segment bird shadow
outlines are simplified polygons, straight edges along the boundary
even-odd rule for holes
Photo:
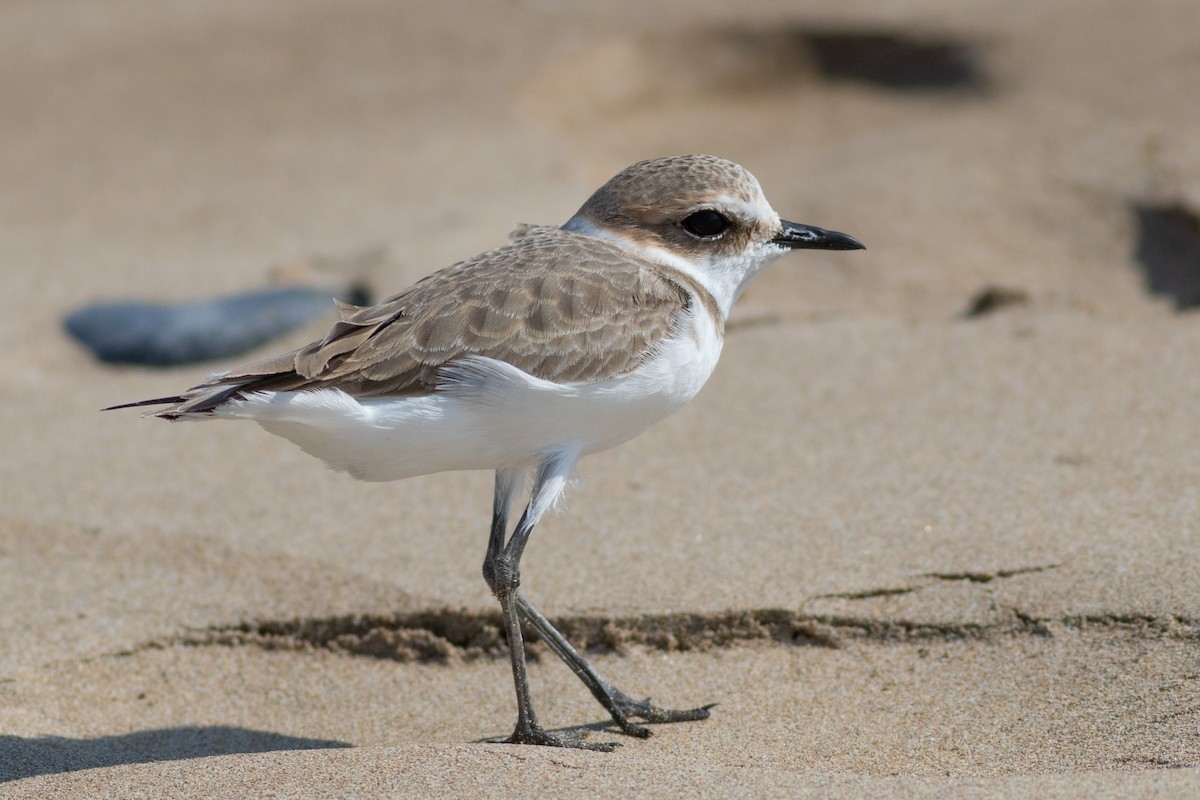
[[[558,735],[569,741],[574,740],[579,742],[590,741],[591,734],[608,734],[627,739],[639,740],[639,738],[626,733],[611,719],[589,723],[583,723],[546,729],[549,733]],[[509,734],[495,736],[489,736],[473,740],[474,744],[506,744]],[[621,740],[609,742],[595,742],[601,745],[619,747],[623,744]],[[641,722],[646,726],[652,728],[663,723],[647,722]]]
[[[0,783],[34,776],[63,773],[99,767],[178,760],[209,756],[291,750],[345,748],[353,745],[340,741],[288,736],[271,732],[224,726],[182,726],[91,738],[76,738],[53,736],[30,738],[0,734]]]
[[[607,733],[626,736],[612,720],[606,720],[593,723],[583,723],[546,729],[547,733],[557,734],[569,739],[584,739],[593,733]],[[506,734],[487,736],[472,740],[474,744],[503,744],[510,734]]]

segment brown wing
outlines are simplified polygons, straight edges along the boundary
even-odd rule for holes
[[[525,232],[510,244],[430,275],[403,292],[371,307],[339,306],[342,316],[323,340],[289,353],[230,372],[188,393],[190,400],[162,413],[167,416],[207,410],[242,392],[266,390],[284,391],[323,387],[338,388],[358,397],[405,395],[433,391],[439,369],[456,358],[478,355],[504,361],[536,377],[560,383],[604,380],[635,370],[677,326],[680,312],[691,303],[690,279],[673,280],[661,266],[630,259],[628,252],[592,238],[547,227]]]

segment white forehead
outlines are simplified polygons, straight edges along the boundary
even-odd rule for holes
[[[695,208],[714,208],[725,212],[729,216],[748,221],[778,221],[779,217],[770,205],[755,180],[756,195],[751,201],[743,197],[721,193],[695,204]]]

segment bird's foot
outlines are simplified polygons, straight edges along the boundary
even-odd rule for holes
[[[529,724],[519,723],[516,729],[508,738],[494,741],[498,743],[533,745],[578,749],[602,752],[612,752],[620,745],[616,742],[584,742],[586,732],[575,731],[558,734],[548,732],[537,723]]]
[[[631,721],[628,717],[636,717],[651,723],[669,723],[702,720],[710,717],[710,709],[717,704],[714,703],[695,708],[678,710],[659,707],[651,703],[649,698],[638,701],[613,688],[612,693],[613,703],[618,712],[613,714],[614,720],[625,734],[647,739],[651,734],[650,729]]]

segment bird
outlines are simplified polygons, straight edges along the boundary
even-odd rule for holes
[[[610,751],[617,743],[588,742],[582,733],[548,732],[535,715],[527,676],[522,620],[570,667],[625,735],[642,738],[652,733],[645,724],[707,719],[713,704],[676,710],[633,699],[598,673],[522,592],[521,559],[535,526],[574,480],[580,458],[619,445],[680,408],[697,394],[717,365],[729,311],[754,275],[792,249],[859,250],[865,245],[844,233],[781,219],[768,202],[756,178],[740,165],[715,156],[687,155],[646,159],[622,170],[593,193],[564,225],[518,226],[506,244],[438,271],[374,305],[360,307],[335,300],[339,318],[321,341],[217,375],[179,394],[109,407],[166,406],[146,413],[167,420],[251,420],[340,471],[365,481],[388,481],[452,470],[494,470],[493,510],[482,574],[500,607],[516,693],[517,722],[506,742]],[[523,511],[510,530],[514,507],[527,496]]]

